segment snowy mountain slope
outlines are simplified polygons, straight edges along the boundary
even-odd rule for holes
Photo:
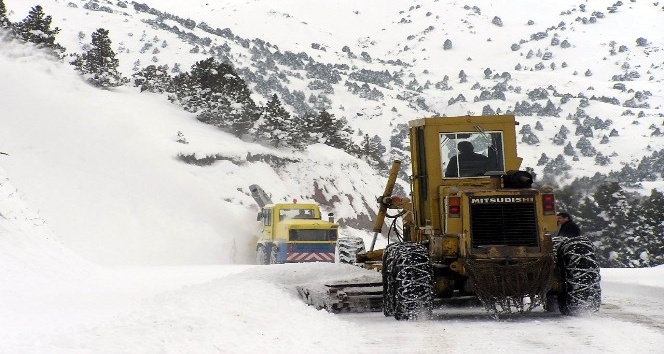
[[[49,228],[46,220],[29,208],[14,185],[8,179],[4,171],[0,169],[0,234],[4,236],[0,238],[0,254],[3,261],[3,273],[12,274],[30,273],[30,277],[18,277],[21,283],[14,283],[11,288],[4,291],[20,291],[28,289],[33,286],[35,281],[54,280],[63,280],[68,279],[73,281],[84,278],[98,268],[93,264],[85,261],[65,247],[54,233]],[[55,263],[58,267],[52,267]]]
[[[535,111],[518,115],[521,126],[541,124],[543,130],[533,130],[540,142],[519,145],[525,165],[540,173],[544,166],[536,165],[544,152],[550,159],[563,154],[564,145],[553,144],[551,139],[564,126],[570,130],[567,143],[575,146],[583,138],[574,131],[599,119],[607,126],[593,126],[588,141],[610,162],[598,166],[595,155],[585,156],[575,147],[577,162],[565,156],[573,167],[567,178],[616,170],[664,147],[661,137],[652,134],[662,126],[662,72],[661,9],[648,2],[628,2],[609,11],[602,2],[581,6],[573,2],[539,3],[512,2],[508,4],[474,6],[445,1],[403,2],[326,2],[324,8],[312,10],[310,2],[190,2],[162,1],[154,3],[50,0],[41,4],[62,31],[57,38],[71,53],[84,51],[90,33],[100,26],[108,27],[125,75],[148,64],[165,64],[186,71],[192,63],[212,55],[233,63],[254,90],[258,103],[273,92],[291,98],[292,109],[326,109],[346,119],[361,134],[378,135],[387,146],[398,125],[412,118],[435,115],[480,114],[486,106],[505,113],[524,101],[544,107],[549,99],[559,110],[558,116],[540,116]],[[381,194],[384,178],[359,160],[324,146],[312,146],[303,154],[275,150],[243,141],[200,123],[161,96],[126,87],[104,92],[82,84],[71,68],[3,42],[3,82],[16,88],[3,93],[9,103],[3,116],[2,149],[12,154],[2,163],[63,240],[76,240],[77,248],[103,262],[130,263],[148,258],[153,262],[227,262],[234,236],[219,237],[230,224],[239,224],[245,239],[253,230],[255,207],[245,188],[257,182],[273,194],[273,200],[317,199],[345,225],[367,229],[373,212],[375,195]],[[94,205],[74,222],[59,216],[76,214],[59,204],[66,197],[71,203]],[[24,17],[32,3],[7,0],[7,7],[14,22]],[[213,166],[182,165],[177,155],[200,157],[217,156]],[[329,80],[331,93],[310,86],[332,72],[339,79]],[[119,226],[108,221],[107,212],[124,216],[128,221]],[[636,72],[641,76],[618,82],[611,81],[613,75]],[[181,220],[179,229],[167,227],[160,221],[175,218]],[[641,98],[632,103],[650,108],[623,107],[637,92]],[[150,210],[149,221],[135,219],[136,212]],[[163,182],[163,175],[179,176],[174,186]],[[178,244],[182,249],[175,254],[165,245]],[[44,103],[25,105],[35,97],[43,97]],[[635,40],[645,36],[649,44],[640,47]],[[92,173],[78,167],[82,163],[93,165]],[[650,182],[645,188],[661,188],[661,182]],[[164,204],[177,204],[176,210],[162,210]],[[443,49],[446,38],[453,42],[450,50]],[[592,96],[616,98],[604,103]],[[189,144],[177,144],[179,132]],[[235,247],[247,247],[244,239],[238,239]],[[120,144],[111,148],[103,144],[111,140]],[[613,89],[615,83],[625,84],[625,90]],[[179,201],[182,195],[192,196],[187,203]],[[468,81],[458,78],[462,69]],[[585,115],[571,116],[581,108]],[[466,100],[453,103],[462,94]],[[87,237],[102,232],[102,238]],[[607,137],[614,128],[618,135]],[[571,46],[562,49],[565,39]],[[69,136],[80,129],[80,136]]]
[[[239,249],[251,234],[256,210],[245,186],[259,182],[271,192],[274,199],[308,198],[319,193],[332,202],[324,207],[341,218],[361,213],[382,189],[384,180],[363,162],[324,146],[312,146],[304,153],[276,150],[245,142],[199,122],[159,96],[142,94],[131,88],[102,91],[82,83],[69,66],[56,63],[33,47],[0,41],[0,151],[10,154],[0,156],[0,353],[238,353],[347,352],[349,348],[388,353],[470,353],[477,352],[512,353],[516,349],[531,353],[575,352],[594,353],[658,353],[664,345],[662,266],[648,269],[602,269],[603,309],[598,316],[572,318],[538,312],[530,316],[495,320],[477,309],[437,309],[433,322],[395,322],[379,313],[335,315],[310,309],[295,296],[294,284],[339,276],[341,267],[355,272],[361,269],[337,264],[305,264],[268,266],[220,265],[231,261],[233,240]],[[208,167],[182,164],[179,154],[220,155],[220,160]],[[639,149],[637,126],[625,125],[625,132],[636,132],[620,150]],[[138,268],[100,268],[87,260],[103,264],[140,264]],[[360,117],[357,123],[380,130],[377,118]],[[367,233],[347,228],[343,233]],[[66,2],[53,2],[67,11]],[[540,152],[556,147],[541,145]],[[532,127],[535,117],[525,117]],[[183,136],[189,144],[177,143]]]
[[[6,42],[0,49],[0,74],[5,84],[3,114],[0,118],[2,151],[8,153],[0,162],[30,203],[49,224],[65,244],[96,262],[107,264],[144,263],[216,263],[229,261],[234,242],[242,256],[255,229],[256,206],[248,190],[249,184],[258,183],[271,193],[275,201],[297,199],[304,201],[319,193],[332,202],[325,206],[327,212],[335,212],[337,217],[355,219],[359,213],[370,217],[373,209],[360,201],[373,199],[381,190],[382,178],[374,174],[367,164],[327,146],[313,146],[304,154],[278,151],[242,141],[211,126],[200,123],[193,117],[156,97],[138,95],[134,89],[124,88],[114,91],[99,90],[85,84],[66,66],[29,46]],[[208,167],[185,164],[177,156],[193,154],[201,157],[218,154],[223,159]],[[279,158],[293,161],[280,169],[271,161]],[[188,144],[178,143],[178,132],[182,133]],[[357,178],[344,171],[358,171]],[[177,220],[176,227],[165,220]]]
[[[315,3],[298,1],[244,1],[195,1],[184,3],[177,1],[142,2],[53,1],[43,4],[62,31],[58,38],[71,52],[80,52],[89,41],[89,33],[101,26],[109,29],[124,71],[129,76],[136,67],[166,64],[186,70],[196,61],[213,56],[232,62],[254,89],[259,103],[274,92],[286,96],[300,92],[304,100],[292,98],[293,110],[326,108],[335,115],[346,118],[359,132],[379,136],[387,146],[395,126],[410,119],[434,115],[481,114],[487,104],[494,110],[514,111],[516,102],[530,101],[527,94],[536,88],[548,88],[548,96],[560,110],[559,117],[540,117],[535,113],[517,114],[522,121],[542,120],[543,130],[536,133],[541,141],[531,148],[523,148],[524,165],[542,172],[537,163],[543,151],[551,158],[563,153],[563,147],[550,142],[563,124],[575,132],[574,123],[564,118],[582,108],[590,117],[613,121],[608,129],[594,129],[591,143],[602,155],[610,157],[610,164],[602,166],[595,163],[595,156],[578,156],[579,161],[571,176],[591,176],[597,171],[615,170],[663,146],[660,138],[651,136],[655,127],[662,128],[661,108],[664,97],[660,83],[664,77],[664,54],[661,36],[664,10],[654,3],[641,1],[580,3],[568,1],[551,3],[518,1],[498,4],[463,4],[451,1],[364,1],[360,3],[348,1],[326,2],[324,6]],[[333,94],[323,92],[310,86],[321,74],[321,65],[341,78],[330,82]],[[652,94],[636,105],[647,104],[647,108],[631,108],[633,115],[642,112],[642,117],[622,116],[627,101],[644,92]],[[504,99],[475,100],[484,89],[490,91],[499,84],[505,85]],[[613,127],[632,143],[626,148],[621,138],[606,144],[600,143]],[[13,17],[22,18],[30,4],[7,1]],[[366,84],[372,92],[350,93],[348,86]],[[612,78],[618,75],[628,76],[635,72],[640,76],[619,82]],[[615,98],[614,104],[589,99],[593,96]],[[462,69],[468,76],[467,82],[460,83],[458,76]],[[574,135],[568,140],[574,147],[581,137]],[[448,104],[461,94],[467,101]],[[443,49],[445,40],[453,42],[450,50]],[[645,46],[636,45],[639,37],[648,41]],[[613,89],[615,83],[624,83],[625,89]],[[449,77],[443,89],[434,87]],[[572,96],[564,103],[560,102],[560,95]],[[493,73],[485,79],[485,69]],[[547,99],[537,101],[544,107]]]

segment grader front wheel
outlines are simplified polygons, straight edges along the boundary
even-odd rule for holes
[[[394,259],[390,276],[393,280],[393,288],[389,291],[393,294],[394,306],[393,310],[395,319],[400,320],[410,320],[427,319],[431,318],[433,307],[433,268],[428,254],[428,250],[423,245],[412,243],[403,243],[394,249]]]
[[[557,257],[558,265],[561,271],[563,290],[558,296],[558,304],[561,313],[565,315],[575,315],[583,313],[594,313],[599,311],[601,301],[600,270],[592,243],[586,237],[577,237],[563,240],[558,247]]]
[[[382,273],[383,295],[383,312],[386,317],[394,316],[395,300],[394,290],[395,284],[394,265],[396,250],[403,244],[399,243],[391,243],[384,249],[382,261]]]

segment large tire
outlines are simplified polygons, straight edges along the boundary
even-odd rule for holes
[[[276,246],[272,246],[270,249],[269,259],[268,260],[269,264],[278,264],[278,247]]]
[[[258,245],[256,251],[256,264],[261,265],[267,265],[269,261],[268,255],[266,248],[262,245]]]
[[[337,262],[340,263],[357,264],[357,254],[366,252],[364,242],[361,237],[347,236],[338,239],[336,245],[336,250]]]
[[[387,245],[383,252],[382,263],[382,272],[383,294],[383,312],[386,317],[390,317],[394,316],[395,301],[394,300],[394,290],[395,278],[394,265],[395,255],[402,243],[392,243]]]
[[[427,319],[431,318],[433,307],[433,267],[429,257],[427,248],[422,245],[413,243],[405,243],[397,248],[393,267],[394,272],[394,317],[398,320],[410,320]]]
[[[560,270],[562,285],[562,290],[558,297],[558,304],[560,312],[565,315],[576,315],[584,313],[594,313],[598,312],[601,304],[600,267],[596,257],[594,247],[590,241],[584,237],[576,237],[562,240],[557,249],[557,265]]]

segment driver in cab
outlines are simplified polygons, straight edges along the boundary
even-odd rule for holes
[[[445,172],[445,177],[458,177],[481,176],[487,171],[488,163],[488,157],[474,152],[474,147],[472,143],[468,141],[462,141],[457,144],[458,155],[452,157],[449,162]]]

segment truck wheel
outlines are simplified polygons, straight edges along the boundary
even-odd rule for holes
[[[273,246],[270,251],[269,258],[269,264],[278,264],[278,248],[277,246]]]
[[[338,239],[336,244],[337,262],[340,263],[357,264],[357,254],[366,252],[364,242],[362,238],[353,236],[346,236]]]
[[[394,265],[395,255],[398,249],[401,245],[401,243],[391,243],[386,246],[383,252],[382,263],[382,273],[383,295],[383,312],[386,317],[394,316],[395,301],[394,298],[394,285],[395,281],[394,270]]]
[[[598,312],[601,304],[600,267],[597,261],[594,247],[590,241],[585,237],[577,237],[563,240],[560,244],[557,251],[557,262],[560,269],[562,286],[562,290],[558,297],[558,304],[561,313],[565,315],[576,315],[582,313],[593,313]]]
[[[268,261],[268,255],[263,245],[259,245],[256,250],[256,264],[261,265],[265,265],[269,264]]]
[[[427,319],[431,318],[433,307],[433,268],[428,254],[428,250],[423,245],[412,243],[404,243],[398,250],[394,263],[395,280],[394,285],[394,315],[397,320],[408,320]]]
[[[544,308],[546,312],[558,312],[559,310],[558,300],[558,296],[554,293],[550,291],[545,295],[544,306]]]

